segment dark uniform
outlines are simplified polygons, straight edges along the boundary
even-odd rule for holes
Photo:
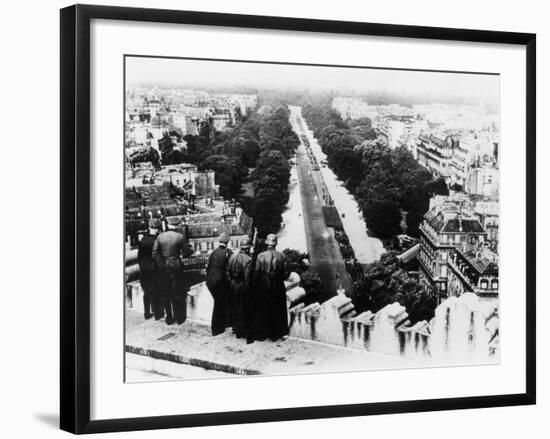
[[[164,312],[160,302],[159,275],[157,264],[152,255],[154,244],[156,239],[156,235],[148,234],[141,239],[138,249],[138,262],[140,270],[140,283],[143,290],[144,316],[146,320],[154,315],[156,320],[163,317]]]
[[[254,268],[252,295],[252,313],[251,333],[248,340],[263,340],[267,337],[273,341],[289,334],[288,323],[286,289],[283,281],[289,276],[285,256],[272,247],[268,247],[268,249],[258,255]]]
[[[220,246],[215,250],[211,254],[208,261],[206,285],[213,296],[214,302],[211,327],[212,335],[217,335],[223,333],[226,327],[230,326],[228,319],[228,311],[227,307],[228,293],[228,283],[226,275],[226,263],[232,253],[229,249],[224,246]]]
[[[174,318],[179,325],[186,320],[186,302],[187,290],[184,285],[184,279],[183,266],[181,262],[181,257],[189,255],[189,247],[186,242],[183,235],[173,230],[169,230],[160,234],[155,241],[153,249],[153,256],[160,270],[162,295],[161,293],[163,306],[166,312],[166,324],[173,324]]]
[[[233,331],[238,338],[246,336],[248,327],[247,310],[250,289],[252,270],[252,258],[247,254],[241,250],[240,252],[232,254],[227,261],[226,272],[229,283],[229,295],[228,312],[229,326],[232,326]]]

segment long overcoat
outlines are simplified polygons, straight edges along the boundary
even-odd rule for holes
[[[233,328],[234,333],[239,337],[243,337],[247,334],[249,323],[247,317],[248,303],[251,280],[252,268],[252,258],[241,250],[231,255],[226,266],[226,272],[229,284],[228,316],[229,323]]]
[[[230,326],[228,319],[228,311],[227,307],[229,286],[226,274],[226,263],[232,253],[230,249],[219,247],[210,254],[208,262],[206,278],[206,285],[213,296],[214,302],[211,327],[212,334],[216,335],[224,332],[226,327]]]
[[[288,278],[288,271],[285,256],[271,247],[258,255],[254,268],[252,291],[252,321],[250,338],[260,340],[267,338],[276,340],[289,333],[288,323],[286,291],[284,280]]]

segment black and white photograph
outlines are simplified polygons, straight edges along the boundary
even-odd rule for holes
[[[513,439],[548,429],[550,382],[546,376],[550,331],[544,301],[548,289],[549,231],[550,156],[548,130],[550,87],[545,87],[550,58],[550,31],[544,2],[394,0],[387,2],[329,2],[233,0],[95,0],[85,3],[29,1],[7,3],[3,10],[2,120],[4,137],[2,293],[7,302],[2,318],[2,437],[51,439],[74,434],[164,439],[331,438]]]
[[[374,66],[365,67],[169,57],[125,54],[124,58],[124,236],[124,327],[125,383],[139,382],[426,368],[494,365],[500,362],[499,303],[499,215],[500,77],[498,73],[418,70]]]

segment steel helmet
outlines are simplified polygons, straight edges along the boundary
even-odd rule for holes
[[[269,246],[276,246],[278,241],[277,236],[274,234],[268,234],[265,241],[265,244]]]

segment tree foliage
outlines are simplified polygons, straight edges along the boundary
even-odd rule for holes
[[[369,118],[363,118],[344,121],[330,106],[330,100],[314,105],[304,105],[302,113],[313,130],[327,158],[329,166],[355,196],[362,211],[369,230],[381,239],[389,239],[400,233],[403,214],[406,214],[407,233],[413,236],[418,236],[418,227],[429,206],[429,199],[435,194],[449,194],[444,179],[434,179],[430,172],[417,163],[412,154],[405,147],[389,148],[385,138],[379,137]]]
[[[310,270],[307,270],[301,274],[301,285],[306,292],[305,304],[318,303],[322,303],[324,302],[333,296],[333,292],[327,290],[320,277],[318,274]]]
[[[308,269],[308,265],[303,261],[309,259],[308,253],[303,253],[293,249],[284,249],[283,252],[286,258],[287,267],[290,272],[294,272],[300,275]]]
[[[129,160],[130,164],[131,163],[151,162],[155,168],[159,166],[160,158],[158,151],[153,148],[146,148],[148,149],[143,149],[136,151],[130,155]]]
[[[434,315],[434,310],[437,304],[436,297],[425,291],[418,280],[401,268],[395,252],[388,252],[383,255],[379,261],[368,265],[365,270],[364,280],[359,282],[353,299],[358,312],[369,310],[376,312],[389,304],[397,302],[406,307],[410,319],[412,323],[423,320],[429,321]]]
[[[242,183],[248,172],[247,168],[242,165],[237,159],[223,155],[212,155],[202,162],[199,169],[206,170],[211,170],[215,171],[215,182],[220,186],[220,195],[226,199],[237,199],[241,192]]]
[[[294,152],[299,143],[299,139],[292,130],[289,120],[289,109],[282,106],[275,109],[268,107],[263,107],[258,120],[258,135],[260,151],[256,161],[256,166],[250,177],[254,187],[253,213],[255,226],[257,227],[259,237],[264,237],[270,233],[277,233],[280,227],[282,219],[282,214],[288,201],[288,186],[290,179],[290,165],[288,160]]]

